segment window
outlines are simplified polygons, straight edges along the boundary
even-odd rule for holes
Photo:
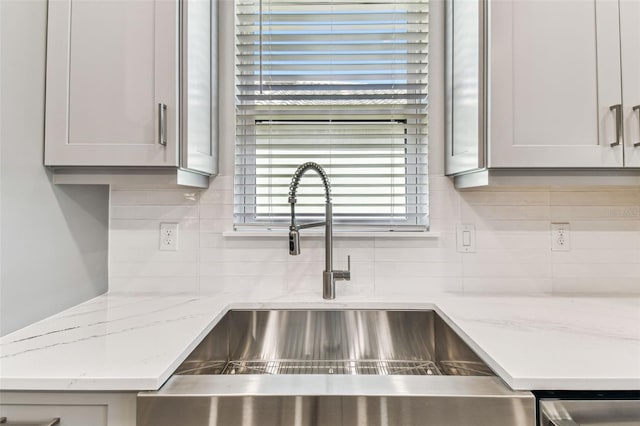
[[[427,87],[428,5],[426,0],[387,1],[309,0],[236,0],[236,122],[235,217],[236,228],[247,226],[273,227],[287,224],[289,219],[288,189],[292,174],[299,165],[313,160],[327,171],[331,183],[335,225],[392,229],[427,229]],[[320,179],[311,171],[302,179],[298,194],[297,214],[310,220],[324,217],[324,193]]]

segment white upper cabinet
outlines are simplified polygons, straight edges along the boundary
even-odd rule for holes
[[[181,142],[181,165],[184,169],[195,170],[209,174],[217,174],[217,162],[218,94],[218,82],[217,63],[218,52],[216,39],[211,39],[218,31],[218,10],[216,1],[208,0],[191,0],[182,2],[183,10],[182,42],[181,75]]]
[[[215,144],[217,137],[216,119],[217,58],[217,11],[216,2],[211,0],[136,0],[116,1],[94,0],[50,0],[48,22],[45,146],[45,165],[61,167],[166,167],[213,175],[217,169]]]
[[[625,154],[625,164],[630,167],[640,167],[640,0],[620,0],[621,63],[622,67],[622,87]]]
[[[609,108],[622,103],[620,59],[619,15],[617,2],[609,0],[520,0],[489,2],[489,13],[491,25],[489,36],[490,68],[489,82],[490,137],[489,167],[619,167],[623,165],[623,145],[610,146],[616,141],[616,111]]]
[[[640,0],[447,0],[448,77],[447,116],[447,174],[452,175],[478,170],[523,169],[588,170],[640,167],[640,138],[640,110],[632,108],[640,103]],[[477,57],[477,67],[460,69],[466,63],[459,59],[463,54]]]
[[[177,2],[162,0],[99,1],[95,0],[54,0],[49,2],[47,61],[46,125],[46,147],[45,164],[60,166],[177,166],[176,132],[177,70]],[[165,123],[160,123],[159,104],[167,105]],[[161,130],[166,132],[166,146],[160,143]]]

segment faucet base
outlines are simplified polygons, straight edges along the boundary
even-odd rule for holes
[[[334,272],[325,270],[323,273],[323,299],[330,300],[335,299],[335,283]]]
[[[337,270],[329,271],[325,270],[323,273],[323,298],[327,300],[331,300],[335,299],[335,280],[350,280],[350,270],[342,271],[344,270]]]

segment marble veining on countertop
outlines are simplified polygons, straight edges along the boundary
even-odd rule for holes
[[[640,299],[636,297],[624,298],[594,297],[476,297],[461,296],[438,304],[473,341],[476,349],[493,361],[492,367],[513,389],[582,390],[640,390]]]
[[[324,301],[315,295],[274,298],[270,301],[254,301],[232,293],[211,295],[195,294],[143,294],[109,293],[79,305],[25,328],[0,338],[0,390],[82,390],[125,391],[156,390],[166,381],[181,362],[229,308],[343,308],[436,309],[509,386],[516,390],[550,389],[577,390],[640,390],[640,297],[496,296],[441,294],[420,302],[406,300],[339,298],[334,301]]]

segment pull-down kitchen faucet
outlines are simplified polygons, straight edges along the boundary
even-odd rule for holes
[[[289,228],[289,255],[300,255],[300,249],[299,230],[319,226],[325,226],[325,269],[323,272],[323,299],[335,299],[335,280],[350,280],[350,256],[348,256],[348,270],[333,270],[333,265],[332,206],[330,194],[330,184],[327,176],[323,168],[315,162],[307,162],[298,167],[293,175],[289,190],[289,196],[288,201],[291,206],[291,224]],[[316,222],[297,225],[295,213],[296,194],[301,178],[307,170],[312,170],[316,171],[322,180],[325,190],[326,210],[324,222]]]

